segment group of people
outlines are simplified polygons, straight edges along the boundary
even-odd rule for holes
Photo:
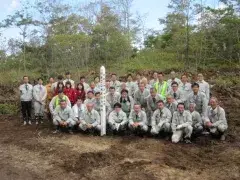
[[[199,136],[203,134],[211,134],[220,137],[221,140],[225,140],[225,133],[228,127],[224,109],[219,106],[217,97],[210,97],[210,89],[209,84],[205,81],[202,74],[198,74],[198,81],[190,83],[189,77],[184,73],[179,80],[176,76],[176,74],[173,70],[170,75],[170,79],[166,81],[163,72],[154,72],[150,81],[139,74],[136,75],[136,82],[131,74],[127,75],[126,80],[118,81],[116,73],[111,74],[111,78],[105,82],[106,92],[106,117],[108,130],[115,133],[129,131],[134,133],[143,134],[150,133],[154,136],[163,135],[169,140],[170,136],[173,143],[177,143],[184,140],[187,143],[191,143],[191,136]],[[63,76],[59,75],[55,83],[53,77],[49,78],[49,83],[44,87],[42,78],[39,78],[35,87],[30,84],[27,76],[23,76],[23,84],[19,87],[23,119],[24,125],[31,124],[31,115],[32,103],[34,108],[34,115],[36,124],[43,123],[43,120],[46,108],[51,116],[55,127],[54,133],[58,133],[63,129],[67,129],[71,134],[74,128],[87,132],[99,132],[101,128],[100,116],[101,106],[100,99],[102,95],[100,90],[101,86],[99,77],[95,77],[89,86],[85,81],[85,76],[80,77],[80,83],[75,83],[71,78],[71,74],[67,71],[65,80]]]

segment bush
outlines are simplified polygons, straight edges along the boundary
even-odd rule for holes
[[[0,104],[0,114],[6,114],[13,115],[17,114],[18,111],[18,107],[16,105],[8,104]]]

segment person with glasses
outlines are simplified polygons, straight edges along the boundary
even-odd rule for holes
[[[30,83],[29,85],[29,80],[28,76],[23,76],[23,83],[19,88],[20,93],[21,109],[24,125],[28,124],[27,123],[27,121],[30,126],[31,124],[31,113],[32,107],[33,91],[33,87]]]

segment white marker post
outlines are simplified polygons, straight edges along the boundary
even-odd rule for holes
[[[100,83],[101,97],[100,101],[101,105],[100,111],[101,121],[101,136],[107,135],[106,134],[106,86],[105,88],[106,74],[105,68],[103,65],[100,69]]]

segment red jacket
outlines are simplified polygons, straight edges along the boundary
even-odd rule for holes
[[[82,100],[83,101],[83,103],[86,97],[86,95],[85,91],[83,91],[75,89],[74,91],[75,97],[75,99],[74,104],[77,100],[79,96]]]
[[[70,88],[64,88],[64,93],[69,99],[71,103],[74,103],[75,98],[74,89]]]

